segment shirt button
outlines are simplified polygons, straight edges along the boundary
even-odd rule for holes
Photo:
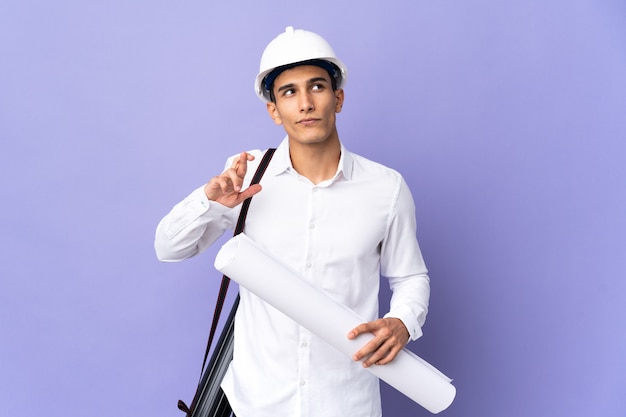
[[[314,223],[310,223],[309,227],[310,229],[314,229],[315,228],[315,224]]]
[[[312,266],[312,264],[310,263],[308,263],[305,265],[306,269],[310,269]]]
[[[300,380],[299,384],[301,385],[299,386],[303,386],[307,383],[306,382],[305,380]]]
[[[308,346],[308,342],[307,341],[303,341],[301,344],[302,347],[306,347]]]

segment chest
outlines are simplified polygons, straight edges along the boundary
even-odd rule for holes
[[[346,257],[357,258],[375,253],[385,236],[392,202],[392,196],[389,190],[370,181],[350,181],[336,182],[326,187],[318,187],[307,181],[286,176],[264,178],[262,191],[253,198],[248,215],[245,232],[253,239],[263,244],[268,250],[281,257],[294,257],[314,249],[319,253],[325,253],[332,258],[339,260]]]

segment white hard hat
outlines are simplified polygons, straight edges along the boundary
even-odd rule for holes
[[[262,55],[258,74],[255,80],[255,91],[257,95],[263,102],[270,102],[270,95],[264,81],[267,75],[275,69],[283,66],[290,65],[313,60],[330,62],[340,70],[335,76],[337,88],[342,88],[345,84],[347,77],[347,69],[343,62],[338,59],[329,43],[320,36],[315,33],[299,29],[295,30],[291,25],[286,30],[271,41],[265,49]]]

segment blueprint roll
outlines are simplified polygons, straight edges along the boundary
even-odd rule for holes
[[[218,253],[215,262],[215,267],[220,271],[337,349],[350,357],[374,336],[370,334],[363,334],[353,340],[347,339],[347,333],[356,326],[364,322],[356,313],[333,300],[317,288],[308,283],[261,248],[242,232],[225,243]],[[431,365],[407,349],[403,349],[390,364],[378,366],[374,365],[366,369],[432,413],[438,413],[446,409],[454,399],[456,392],[451,380]],[[259,279],[259,271],[263,271],[263,280]]]

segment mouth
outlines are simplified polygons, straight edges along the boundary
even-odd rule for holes
[[[307,119],[302,119],[297,122],[297,123],[302,125],[305,126],[311,126],[313,125],[321,119],[313,118],[305,118]]]

